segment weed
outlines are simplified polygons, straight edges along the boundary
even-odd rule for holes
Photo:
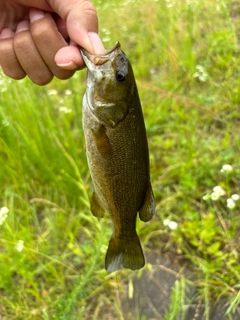
[[[239,118],[240,87],[239,82],[239,16],[237,2],[228,0],[208,1],[186,0],[133,0],[105,2],[101,0],[94,0],[100,23],[100,35],[107,50],[118,39],[133,65],[143,108],[149,143],[152,182],[157,204],[156,215],[151,223],[136,225],[146,253],[162,246],[161,235],[168,237],[166,249],[174,245],[191,263],[200,300],[204,300],[206,320],[210,317],[211,301],[224,294],[230,300],[227,314],[230,318],[238,311],[240,270],[239,265],[239,201],[236,195],[240,194],[239,187]],[[121,300],[125,294],[124,287],[132,276],[127,270],[119,271],[118,275],[107,274],[103,267],[104,256],[111,233],[111,225],[108,216],[99,221],[90,214],[89,204],[92,188],[85,155],[81,119],[81,102],[85,87],[85,72],[79,72],[67,81],[54,80],[47,86],[39,88],[26,79],[17,82],[0,75],[0,266],[0,317],[11,319],[126,319]],[[173,287],[166,319],[177,319],[179,313],[184,320],[187,285],[179,279]],[[135,313],[138,320],[145,318],[142,314],[139,306]],[[233,170],[228,171],[222,164],[230,164]]]

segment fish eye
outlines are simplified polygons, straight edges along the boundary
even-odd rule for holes
[[[122,70],[118,70],[115,75],[116,80],[119,82],[124,82],[126,80],[126,76],[124,72]]]

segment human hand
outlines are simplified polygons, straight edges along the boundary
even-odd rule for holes
[[[71,77],[77,69],[81,69],[85,66],[78,48],[79,45],[91,53],[103,53],[104,49],[101,40],[97,34],[98,28],[97,14],[90,0],[41,0],[0,0],[0,65],[5,75],[15,79],[23,79],[27,74],[33,82],[40,85],[44,85],[50,82],[54,76],[63,79],[67,79]]]

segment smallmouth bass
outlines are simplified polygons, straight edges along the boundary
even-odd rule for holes
[[[150,181],[149,164],[149,156],[146,132],[139,96],[132,68],[127,56],[121,51],[118,41],[111,49],[100,55],[92,55],[81,48],[81,53],[88,69],[86,92],[83,99],[83,127],[87,159],[94,190],[90,205],[91,213],[97,217],[101,217],[108,211],[113,222],[113,233],[110,240],[105,260],[105,268],[109,273],[125,267],[133,270],[143,267],[145,262],[139,238],[136,232],[136,222],[137,212],[142,221],[149,221],[153,216],[155,209],[154,197]]]

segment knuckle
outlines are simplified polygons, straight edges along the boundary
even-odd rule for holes
[[[46,74],[48,73],[33,73],[35,74],[30,74],[28,75],[31,81],[36,84],[40,86],[43,86],[51,82],[52,78],[53,80],[53,75],[50,73]]]
[[[15,49],[18,50],[24,51],[28,49],[28,45],[31,40],[31,36],[29,31],[23,31],[15,35],[13,43]]]
[[[13,49],[13,42],[12,38],[8,38],[0,40],[0,57],[3,57],[1,56],[7,53]]]
[[[46,43],[48,43],[50,38],[53,45],[55,40],[56,41],[59,34],[56,24],[53,19],[51,15],[46,13],[44,18],[39,20],[37,20],[30,24],[30,29],[32,37],[34,40],[41,43],[46,41]]]
[[[17,58],[15,53],[13,43],[13,39],[11,38],[8,38],[0,40],[0,65],[2,70],[5,75],[16,80],[18,80],[23,79],[26,75]]]
[[[43,38],[43,37],[48,35],[49,29],[49,24],[43,19],[35,21],[30,25],[30,27],[31,33],[33,38],[36,39]]]
[[[88,17],[88,20],[91,21],[92,24],[95,24],[94,28],[97,29],[97,12],[95,8],[91,2],[87,0],[83,2],[82,6],[85,13],[85,16]]]
[[[23,70],[22,71],[20,67],[20,69],[15,69],[17,68],[13,69],[15,70],[4,67],[2,67],[2,70],[5,75],[15,80],[20,80],[24,78],[25,78],[26,74]]]
[[[97,15],[96,9],[95,8],[93,4],[89,0],[85,0],[84,2],[83,0],[81,4],[80,4],[83,9],[89,11],[90,13],[90,10],[93,14]]]
[[[17,58],[25,72],[28,76],[32,82],[38,85],[45,85],[52,81],[53,75],[51,71],[50,71],[45,62],[41,56],[37,48],[30,32],[31,31],[22,31],[14,37],[14,47],[16,54]]]
[[[61,70],[61,72],[55,74],[56,77],[61,80],[66,80],[70,78],[74,75],[75,71],[65,70]]]
[[[54,57],[58,50],[66,46],[66,42],[62,36],[58,31],[56,26],[53,20],[48,15],[43,22],[42,19],[38,22],[38,20],[34,22],[30,27],[31,33],[32,38],[40,54],[46,63],[51,69],[53,65],[55,65]]]

